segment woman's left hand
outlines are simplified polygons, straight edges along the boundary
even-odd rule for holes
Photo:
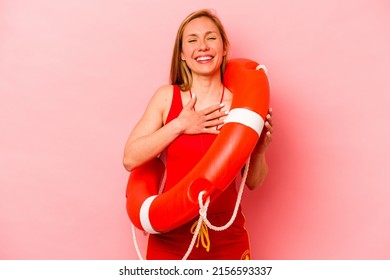
[[[253,153],[258,154],[256,155],[264,154],[272,141],[273,124],[272,121],[272,108],[270,108],[267,115],[265,124],[265,128],[262,132],[254,150]]]

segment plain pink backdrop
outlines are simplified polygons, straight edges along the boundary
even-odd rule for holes
[[[390,202],[389,148],[390,58],[389,5],[385,0],[273,1],[243,0],[172,1],[118,1],[98,0],[94,1],[2,0],[0,7],[0,259],[136,259],[125,205],[125,190],[128,174],[122,167],[122,151],[129,132],[140,117],[149,99],[158,86],[167,83],[173,42],[178,26],[183,18],[192,11],[205,7],[215,9],[226,27],[232,46],[232,57],[247,57],[268,65],[274,115],[274,140],[268,154],[270,173],[265,185],[253,192],[246,190],[243,205],[251,238],[253,259],[390,259]],[[145,239],[139,234],[140,243],[143,248]]]

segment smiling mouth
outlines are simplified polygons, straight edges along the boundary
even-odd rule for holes
[[[196,60],[197,61],[199,62],[212,60],[214,58],[211,56],[199,56],[201,57],[197,57]]]

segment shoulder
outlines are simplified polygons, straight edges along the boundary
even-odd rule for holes
[[[166,102],[167,99],[169,99],[169,97],[172,97],[173,87],[172,85],[162,85],[164,86],[160,86],[154,93],[149,101],[149,105],[161,104],[161,102]]]
[[[161,105],[161,102],[166,102],[170,103],[171,99],[172,101],[173,91],[173,85],[162,85],[164,86],[160,86],[156,91],[153,97],[153,99],[156,99]]]
[[[162,120],[165,120],[169,110],[170,109],[173,96],[173,92],[174,88],[173,85],[163,85],[158,88],[155,92],[149,104],[148,109],[159,113],[162,118]]]

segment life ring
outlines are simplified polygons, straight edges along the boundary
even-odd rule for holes
[[[198,198],[199,193],[204,191],[204,199],[209,198],[211,203],[224,191],[235,178],[240,171],[251,154],[261,134],[269,107],[270,100],[269,85],[265,69],[257,63],[251,60],[241,58],[229,60],[226,70],[224,76],[224,84],[233,94],[233,98],[230,111],[217,137],[207,152],[199,162],[183,179],[167,192],[158,195],[158,190],[166,167],[160,159],[156,158],[133,170],[129,177],[126,193],[127,200],[126,207],[130,219],[137,228],[153,234],[167,232],[181,225],[198,216],[199,207]]]

